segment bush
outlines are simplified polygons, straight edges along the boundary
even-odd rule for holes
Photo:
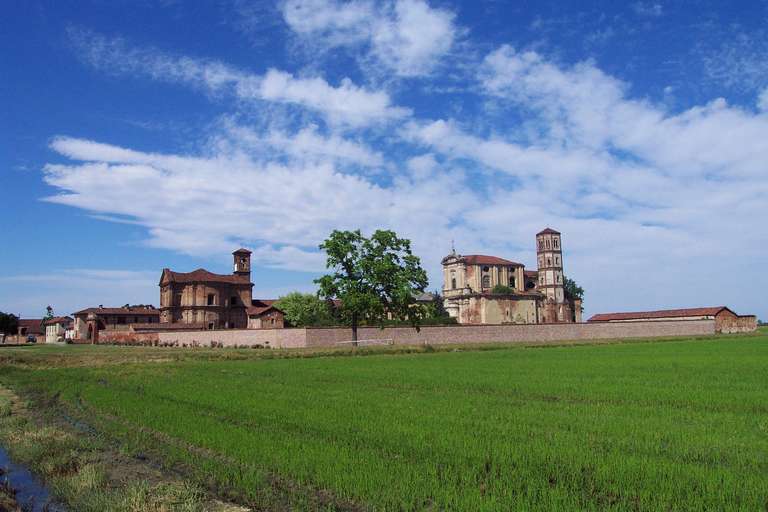
[[[496,284],[492,289],[491,292],[492,294],[501,295],[509,295],[514,293],[514,291],[508,286],[500,284]]]

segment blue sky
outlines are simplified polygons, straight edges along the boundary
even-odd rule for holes
[[[242,245],[253,249],[255,296],[275,297],[293,290],[310,291],[325,262],[316,247],[332,229],[392,229],[412,239],[435,289],[441,288],[440,261],[455,240],[457,252],[499,255],[535,267],[534,234],[547,225],[563,232],[565,272],[586,288],[586,313],[724,304],[768,319],[765,299],[768,200],[768,2],[471,2],[286,0],[281,2],[81,1],[4,2],[0,19],[0,176],[3,247],[0,253],[0,310],[36,317],[50,304],[62,315],[86,306],[157,302],[160,269],[230,271],[231,251]]]

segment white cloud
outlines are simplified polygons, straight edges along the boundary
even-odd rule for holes
[[[410,115],[410,110],[392,105],[389,95],[383,91],[371,91],[355,84],[348,78],[342,79],[338,86],[334,86],[321,77],[296,77],[289,73],[271,68],[263,75],[255,74],[236,69],[218,61],[171,56],[153,49],[131,48],[123,39],[109,39],[91,32],[72,29],[69,35],[84,60],[93,66],[111,73],[148,76],[159,81],[188,84],[218,95],[232,94],[244,101],[264,101],[296,105],[322,114],[330,123],[360,126],[402,118]]]
[[[481,80],[484,88],[490,94],[533,110],[548,133],[551,143],[607,151],[614,149],[629,152],[649,165],[679,174],[705,176],[759,176],[765,173],[764,163],[768,158],[768,145],[764,142],[768,120],[737,107],[728,106],[722,98],[677,114],[670,114],[662,107],[640,100],[627,99],[625,84],[605,74],[588,61],[564,70],[546,61],[534,52],[519,53],[507,45],[487,56]]]
[[[635,2],[632,6],[633,10],[639,15],[649,17],[659,17],[663,15],[663,8],[660,3],[646,2]]]
[[[415,239],[415,245],[434,275],[445,250],[439,240],[448,239],[457,215],[477,200],[472,193],[447,205],[428,199],[461,192],[461,182],[446,175],[424,182],[415,181],[404,175],[396,177],[391,185],[383,186],[361,176],[339,172],[333,163],[278,162],[279,159],[247,154],[240,149],[241,140],[208,148],[209,158],[143,153],[81,139],[56,137],[52,149],[76,161],[70,165],[48,165],[45,169],[45,181],[61,191],[47,200],[80,208],[98,215],[118,216],[145,226],[149,234],[148,245],[200,255],[228,253],[234,245],[251,244],[262,265],[295,270],[317,270],[322,262],[317,253],[317,245],[334,229],[362,229],[368,232],[386,226]]]
[[[267,147],[273,148],[279,153],[289,155],[297,161],[304,164],[328,162],[340,164],[347,163],[370,168],[379,168],[384,166],[385,162],[384,156],[380,152],[374,151],[361,142],[350,140],[337,134],[322,135],[316,125],[311,125],[301,128],[297,133],[292,133],[276,128],[270,129],[263,133],[257,131],[252,128],[227,122],[225,124],[226,136],[221,139],[224,145],[234,145],[245,150],[263,156],[268,154]]]
[[[299,104],[312,109],[324,112],[332,122],[347,123],[358,126],[374,122],[405,117],[411,112],[407,109],[392,106],[388,95],[381,91],[372,92],[354,85],[348,78],[343,79],[338,87],[331,86],[323,78],[298,79],[287,73],[270,69],[260,82],[259,97],[265,100]]]
[[[454,14],[446,10],[432,8],[424,0],[397,0],[393,2],[372,2],[357,0],[342,3],[335,0],[288,0],[283,5],[283,15],[286,22],[294,32],[308,41],[311,46],[318,45],[328,48],[363,45],[367,46],[367,56],[373,58],[401,76],[417,76],[430,73],[453,46],[457,30],[454,24]]]
[[[760,110],[764,112],[768,112],[768,87],[762,91],[758,97],[757,105]]]

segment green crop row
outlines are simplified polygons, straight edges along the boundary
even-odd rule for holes
[[[137,451],[153,447],[192,472],[199,480],[244,503],[262,506],[289,501],[292,508],[367,508],[379,510],[508,510],[512,509],[589,510],[761,510],[768,504],[768,335],[717,340],[379,356],[299,359],[191,360],[39,369],[10,365],[0,369],[0,379],[7,384],[57,395]]]

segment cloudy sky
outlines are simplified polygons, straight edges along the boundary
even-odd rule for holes
[[[0,182],[3,237],[0,253],[0,310],[39,316],[49,302],[62,315],[86,306],[157,302],[160,269],[230,271],[231,251],[242,245],[253,250],[255,295],[269,299],[293,290],[310,291],[325,262],[316,247],[332,229],[392,229],[411,240],[431,278],[430,289],[441,289],[440,260],[455,242],[457,252],[498,255],[535,267],[534,234],[547,225],[563,232],[565,273],[586,288],[586,313],[724,304],[768,319],[766,263],[768,200],[768,2],[516,2],[512,1],[318,0],[185,2],[171,1],[32,1],[3,3],[0,14]]]

